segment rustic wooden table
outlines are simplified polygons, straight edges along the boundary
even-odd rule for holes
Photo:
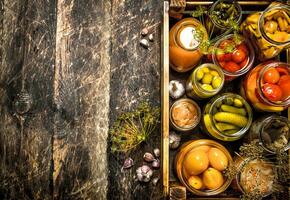
[[[150,199],[159,199],[162,193],[160,183],[156,186],[152,184],[139,184],[134,176],[136,168],[141,165],[144,152],[160,146],[160,131],[156,131],[147,143],[141,146],[129,155],[121,155],[111,154],[108,139],[108,131],[111,124],[121,112],[135,108],[140,101],[148,100],[155,105],[160,105],[160,31],[163,1],[149,0],[105,0],[101,1],[91,0],[84,1],[78,0],[0,0],[0,106],[0,199]],[[154,41],[147,50],[140,46],[140,30],[147,26],[154,35]],[[134,168],[121,173],[121,166],[126,156],[131,156],[135,161]],[[158,176],[160,171],[155,171],[153,176]]]

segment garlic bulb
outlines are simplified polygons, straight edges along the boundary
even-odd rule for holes
[[[173,99],[177,99],[183,96],[185,92],[185,88],[183,84],[180,81],[176,80],[171,80],[169,84],[169,91],[170,95]]]
[[[129,157],[130,158],[128,158],[125,160],[122,168],[124,169],[128,169],[132,167],[134,164],[134,163],[133,159]]]
[[[180,135],[179,135],[174,132],[172,130],[169,134],[169,146],[171,149],[175,149],[179,147],[181,139]]]
[[[153,172],[150,168],[149,166],[145,165],[141,166],[143,167],[139,167],[136,171],[137,177],[140,182],[149,182],[153,174]]]

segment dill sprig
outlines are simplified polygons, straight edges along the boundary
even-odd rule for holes
[[[149,136],[155,129],[160,120],[160,109],[157,107],[151,107],[148,102],[144,102],[139,105],[135,111],[123,113],[118,117],[113,126],[110,130],[111,140],[112,144],[111,149],[114,152],[127,152],[133,149],[137,146],[144,141],[148,139]]]

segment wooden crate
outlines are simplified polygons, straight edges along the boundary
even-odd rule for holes
[[[184,0],[170,0],[172,2],[164,1],[163,13],[163,17],[162,44],[162,62],[161,73],[162,77],[161,82],[161,88],[162,96],[161,94],[162,108],[162,170],[163,192],[165,197],[169,197],[171,199],[186,199],[186,189],[179,183],[177,178],[173,174],[173,166],[172,162],[174,155],[176,152],[169,150],[169,133],[170,129],[169,120],[169,110],[171,101],[169,97],[168,86],[171,78],[184,79],[188,76],[190,72],[186,73],[183,75],[177,75],[170,69],[169,64],[169,37],[170,21],[169,12],[174,11],[175,14],[182,13],[189,13],[191,9],[198,5],[210,6],[214,1],[206,1]],[[260,11],[264,10],[272,1],[267,1],[263,0],[257,1],[246,0],[237,1],[242,5],[244,15],[247,15],[253,12]],[[187,199],[195,199],[204,200],[208,199],[213,200],[221,199],[226,200],[235,200],[239,199],[239,193],[235,192],[226,192],[214,197],[200,197],[188,195]],[[288,48],[283,54],[282,60],[289,62],[290,55],[290,51]],[[290,116],[290,109],[288,109],[288,113],[284,114]],[[177,4],[173,5],[175,1]]]

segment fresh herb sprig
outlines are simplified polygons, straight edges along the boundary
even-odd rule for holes
[[[123,113],[118,117],[110,131],[111,140],[112,144],[111,149],[114,152],[127,152],[133,149],[137,146],[144,141],[148,139],[149,135],[154,131],[160,121],[160,109],[156,107],[151,107],[148,102],[144,102],[139,105],[135,111]]]

